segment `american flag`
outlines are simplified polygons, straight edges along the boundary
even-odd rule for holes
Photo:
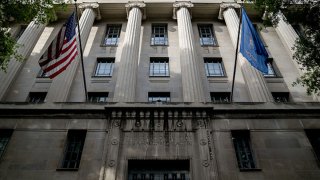
[[[39,64],[46,75],[47,76],[51,79],[52,79],[64,71],[76,57],[78,55],[77,44],[77,35],[75,30],[76,28],[75,18],[75,14],[73,13],[68,19],[67,23],[60,30],[58,34],[52,42],[48,48],[41,57],[39,61]]]

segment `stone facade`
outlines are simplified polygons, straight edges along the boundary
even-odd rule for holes
[[[130,2],[122,0],[112,1],[101,0],[95,3],[79,3],[80,13],[80,31],[83,49],[85,76],[89,93],[108,93],[107,102],[100,103],[86,102],[79,57],[61,74],[53,80],[38,77],[40,69],[38,61],[42,54],[48,47],[71,12],[57,12],[58,21],[47,25],[34,25],[32,21],[17,42],[25,44],[23,54],[28,59],[24,63],[10,62],[7,74],[1,72],[0,99],[0,135],[5,128],[13,131],[0,160],[0,179],[10,180],[19,179],[83,179],[115,180],[134,179],[134,174],[139,174],[137,179],[143,179],[141,174],[148,173],[146,179],[152,179],[151,174],[155,173],[155,179],[165,179],[165,173],[172,180],[177,173],[177,179],[183,179],[182,174],[186,175],[185,179],[310,179],[320,179],[319,161],[306,131],[320,129],[320,106],[318,98],[306,95],[304,87],[291,85],[300,74],[299,68],[292,58],[292,52],[289,47],[297,36],[290,25],[281,21],[281,26],[261,28],[260,33],[274,65],[278,77],[265,77],[250,66],[248,62],[240,58],[237,67],[233,103],[212,103],[211,94],[230,92],[231,88],[235,53],[239,5],[220,1],[196,0],[191,2],[183,1],[176,2],[171,0],[159,1]],[[75,168],[64,168],[64,163],[71,130],[84,130],[85,138],[79,166]],[[248,133],[249,147],[254,167],[248,168],[240,167],[235,133]],[[150,76],[150,63],[152,58],[168,58],[169,76]],[[224,75],[219,77],[207,76],[204,58],[222,59]],[[165,24],[167,31],[167,45],[151,45],[153,25]],[[114,58],[113,68],[111,76],[95,77],[98,58]],[[216,45],[203,46],[200,41],[199,25],[211,25]],[[121,25],[117,44],[109,46],[104,43],[108,25]],[[149,92],[170,92],[170,102],[149,102]],[[30,93],[47,93],[43,103],[30,103]],[[273,93],[288,93],[288,103],[280,103],[272,97]],[[248,13],[253,22],[262,27],[259,14],[251,9]]]

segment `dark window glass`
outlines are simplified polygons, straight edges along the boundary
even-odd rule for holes
[[[148,101],[151,102],[170,102],[170,92],[149,92],[148,95]]]
[[[214,38],[213,29],[212,25],[210,24],[206,25],[198,25],[199,34],[200,38],[200,42],[201,46],[216,46],[217,44]]]
[[[217,58],[204,58],[205,68],[207,77],[218,77],[225,76],[222,60],[223,59]]]
[[[13,130],[5,129],[0,129],[0,158],[2,157],[4,153],[8,143],[11,137]]]
[[[267,74],[263,73],[264,77],[277,77],[277,75],[275,69],[275,65],[272,59],[268,59],[267,65],[268,69],[268,73]]]
[[[272,94],[273,98],[276,103],[284,103],[289,102],[289,93],[287,92],[272,92]]]
[[[97,62],[96,68],[94,76],[99,77],[108,76],[112,76],[114,64],[114,58],[99,58],[98,57]]]
[[[149,76],[169,76],[169,62],[168,58],[151,58],[150,61],[150,67],[149,72],[150,72]]]
[[[250,132],[247,130],[236,130],[232,131],[232,138],[235,150],[239,168],[240,168],[240,170],[257,169],[256,164],[253,156],[253,152],[251,146],[250,136]]]
[[[308,138],[313,148],[315,154],[318,161],[320,161],[320,130],[318,129],[306,129],[305,131]]]
[[[304,35],[304,34],[302,26],[301,26],[297,24],[291,26],[293,27],[293,28],[299,37],[305,36]]]
[[[156,24],[152,25],[152,30],[151,41],[151,45],[168,45],[168,40],[167,29],[167,25],[165,24]]]
[[[214,103],[226,103],[230,102],[230,92],[211,92],[210,95],[211,97],[211,101]]]
[[[89,102],[99,103],[103,102],[107,102],[108,94],[108,92],[89,92],[88,94]]]
[[[49,76],[41,69],[38,74],[37,77],[38,78],[49,78]]]
[[[107,29],[106,34],[104,41],[104,45],[109,46],[116,46],[118,43],[120,35],[121,27],[121,25],[107,25]]]
[[[78,169],[79,167],[80,162],[83,148],[85,140],[86,135],[86,131],[84,130],[69,130],[68,132],[67,139],[67,143],[66,143],[64,155],[63,160],[61,166],[61,168],[66,169]]]
[[[47,93],[48,92],[30,92],[29,95],[28,102],[31,103],[43,103],[46,97]]]

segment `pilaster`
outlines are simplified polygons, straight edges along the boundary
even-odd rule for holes
[[[139,57],[140,37],[142,16],[143,14],[141,9],[145,7],[145,3],[138,1],[140,2],[129,2],[126,6],[129,12],[127,25],[126,32],[122,48],[122,53],[120,58],[120,62],[117,80],[114,93],[114,97],[113,102],[135,102],[135,96],[137,73],[138,63]]]
[[[45,25],[40,23],[36,23],[35,21],[31,21],[24,32],[18,40],[17,43],[19,46],[17,50],[17,53],[21,55],[23,59],[28,59],[33,49],[39,38],[45,27]],[[1,81],[0,90],[0,101],[4,101],[7,92],[15,81],[15,80],[19,73],[25,62],[25,60],[21,61],[22,62],[15,60],[17,59],[12,58],[9,63],[8,66],[7,71],[6,73],[2,71],[0,73],[0,83]]]
[[[194,39],[194,35],[192,27],[191,17],[190,13],[188,9],[194,6],[191,2],[177,2],[173,4],[174,10],[174,17],[176,17],[178,24],[179,43],[181,66],[182,81],[183,97],[183,102],[204,102],[205,100],[202,82],[199,69],[198,58],[196,52],[195,44]]]
[[[268,89],[267,84],[264,77],[262,73],[257,70],[253,67],[251,65],[239,52],[238,60],[239,58],[241,70],[245,81],[252,101],[255,102],[272,102],[273,100],[271,93]],[[223,14],[221,15],[223,16],[219,16],[220,20],[223,17],[226,23],[234,48],[236,49],[237,39],[238,33],[239,21],[240,21],[235,10],[235,8],[240,8],[241,6],[235,3],[222,3],[219,15]]]

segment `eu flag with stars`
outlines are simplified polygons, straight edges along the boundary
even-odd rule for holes
[[[249,61],[251,65],[261,72],[266,74],[268,73],[268,69],[267,64],[268,54],[264,46],[264,45],[255,29],[247,15],[243,7],[242,10],[242,24],[241,31],[242,29],[241,36],[240,53]]]

